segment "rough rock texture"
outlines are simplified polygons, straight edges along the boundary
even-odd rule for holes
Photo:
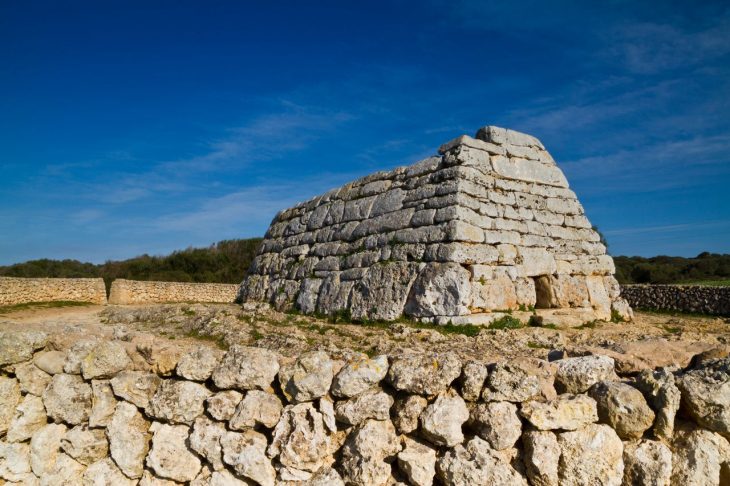
[[[93,380],[91,384],[92,388],[92,406],[89,418],[89,427],[105,427],[110,423],[117,403],[111,386],[109,382],[104,380]]]
[[[464,364],[461,379],[461,394],[464,399],[468,401],[477,401],[481,396],[482,390],[488,375],[488,369],[485,363],[471,361]]]
[[[14,414],[16,407],[21,400],[20,385],[16,379],[4,376],[0,376],[0,436],[6,433]]]
[[[41,398],[33,395],[28,394],[24,398],[22,402],[15,408],[14,413],[6,434],[6,440],[9,442],[21,442],[30,438],[34,432],[44,426],[47,422],[46,411]]]
[[[488,402],[477,404],[471,413],[471,422],[476,431],[477,435],[486,440],[494,450],[501,450],[513,447],[522,434],[522,424],[517,412],[517,406],[509,402]]]
[[[559,479],[559,463],[561,451],[556,435],[548,431],[526,431],[522,436],[525,452],[525,463],[527,475],[531,483],[535,486],[557,486],[560,484]]]
[[[178,376],[191,380],[198,381],[204,381],[208,379],[221,360],[224,353],[220,350],[215,349],[207,346],[198,346],[198,347],[182,356],[178,362],[176,372]]]
[[[109,440],[110,455],[122,472],[128,477],[134,479],[141,477],[144,466],[144,461],[149,449],[150,434],[148,432],[150,425],[134,405],[124,402],[119,402],[107,430],[107,436]]]
[[[253,390],[246,393],[245,397],[238,405],[229,423],[229,427],[234,430],[242,430],[246,428],[252,428],[258,425],[268,428],[273,428],[278,422],[282,412],[283,406],[280,399],[272,394],[257,390]]]
[[[17,379],[20,384],[20,390],[25,393],[30,393],[34,395],[41,396],[51,379],[51,375],[43,371],[31,362],[27,362],[16,365],[14,371]],[[0,394],[2,394],[3,381],[0,381]]]
[[[67,423],[73,425],[78,425],[88,420],[91,409],[92,399],[92,393],[91,386],[80,377],[76,375],[60,374],[54,376],[50,383],[43,394],[43,402],[48,416],[55,420]]]
[[[595,400],[584,395],[561,394],[556,399],[546,402],[530,401],[522,405],[520,413],[530,424],[539,430],[576,430],[598,420],[597,408]]]
[[[433,403],[427,406],[425,410],[421,413],[420,419],[423,435],[431,442],[437,445],[452,447],[462,442],[464,437],[462,431],[462,426],[469,418],[469,412],[465,402],[461,397],[453,393],[440,394]]]
[[[283,392],[291,401],[298,402],[311,401],[323,396],[328,392],[333,379],[333,363],[327,353],[320,351],[304,353],[291,365],[283,366],[279,372],[279,379]]]
[[[389,420],[382,421],[376,420],[367,420],[356,428],[349,436],[347,441],[342,449],[342,469],[346,483],[361,484],[384,484],[391,475],[391,468],[385,459],[398,453],[401,447],[393,425]]]
[[[139,371],[122,371],[109,381],[115,395],[135,405],[140,408],[145,408],[149,405],[149,401],[157,390],[162,380],[158,375]]]
[[[615,379],[614,360],[606,356],[589,355],[580,357],[567,358],[557,361],[558,367],[555,379],[556,387],[560,393],[585,393],[591,386],[600,381]]]
[[[91,349],[81,363],[81,372],[85,380],[96,379],[103,379],[110,378],[119,372],[130,367],[132,363],[124,347],[120,343],[113,341],[102,341]]]
[[[439,355],[406,355],[393,359],[387,375],[387,380],[395,389],[411,393],[426,395],[435,395],[446,390],[449,386],[461,373],[461,362],[456,355],[449,353]]]
[[[385,377],[388,370],[388,360],[387,356],[381,355],[371,359],[365,356],[347,363],[335,376],[332,382],[331,392],[334,396],[347,398],[352,397],[364,392],[380,383]]]
[[[394,425],[401,434],[408,434],[416,430],[419,424],[419,418],[424,409],[428,406],[428,401],[424,398],[418,395],[408,395],[408,396],[397,399],[395,403]]]
[[[189,438],[190,448],[206,459],[214,470],[219,470],[223,469],[222,454],[220,439],[227,431],[224,424],[212,421],[206,417],[199,417],[195,422]]]
[[[635,384],[638,389],[642,392],[650,405],[656,413],[653,429],[655,436],[669,441],[673,436],[675,417],[680,405],[681,395],[679,390],[675,383],[674,375],[665,370],[644,370],[637,376]]]
[[[510,363],[498,363],[490,370],[482,396],[483,400],[522,402],[539,396],[540,392],[540,384],[538,376],[530,372],[523,367]]]
[[[127,478],[110,458],[106,458],[96,462],[88,467],[84,473],[83,478],[83,486],[135,486],[136,482]]]
[[[393,406],[394,400],[390,395],[380,390],[374,389],[347,400],[338,402],[334,409],[336,419],[341,422],[350,425],[357,425],[367,419],[386,420],[390,418],[390,408]]]
[[[79,425],[68,431],[61,441],[61,447],[65,453],[80,463],[88,466],[95,462],[105,458],[108,454],[108,443],[104,429],[90,429],[85,425]]]
[[[67,429],[65,425],[59,424],[48,424],[35,432],[30,442],[30,458],[31,468],[34,474],[41,478],[49,473],[55,468],[58,457],[60,453],[61,443]]]
[[[465,446],[461,444],[447,451],[437,463],[438,475],[446,486],[463,486],[478,485],[493,486],[504,485],[527,486],[527,481],[510,464],[506,462],[490,448],[487,442],[476,436],[468,442]]]
[[[730,437],[730,358],[707,361],[696,369],[688,371],[677,383],[681,393],[681,405],[683,409],[704,427]]]
[[[313,472],[319,469],[323,465],[331,444],[330,436],[325,426],[323,415],[315,409],[311,402],[285,407],[279,422],[274,429],[272,441],[267,451],[267,455],[272,458],[278,457],[279,461],[285,466],[301,470]]]
[[[206,399],[206,411],[215,419],[221,421],[226,421],[231,419],[236,410],[236,408],[243,398],[242,394],[234,390],[226,390],[215,394]]]
[[[228,351],[218,367],[212,372],[212,379],[216,386],[223,389],[236,388],[245,390],[254,389],[260,389],[267,390],[271,385],[279,370],[278,356],[274,352],[261,348],[233,345]]]
[[[730,290],[726,287],[714,287],[698,285],[656,285],[621,285],[621,294],[631,306],[639,308],[686,312],[730,316]]]
[[[199,457],[187,449],[186,442],[188,435],[188,427],[181,425],[171,425],[155,422],[149,429],[153,433],[152,446],[146,459],[146,465],[152,469],[158,476],[181,482],[194,480],[202,466]]]
[[[623,456],[623,445],[616,432],[607,425],[601,424],[592,424],[578,430],[558,434],[558,441],[561,451],[559,467],[560,486],[581,486],[587,484],[598,484],[610,486],[621,486],[624,471]]]
[[[221,439],[221,444],[223,451],[223,459],[225,463],[231,465],[238,475],[250,479],[263,486],[274,486],[276,473],[269,459],[266,455],[267,441],[266,437],[259,433],[252,430],[248,430],[242,433],[228,432]]]
[[[173,380],[163,380],[153,396],[145,410],[146,414],[151,417],[176,423],[191,424],[196,418],[204,413],[204,402],[212,394],[207,388],[197,383]]]
[[[590,395],[596,402],[600,421],[611,426],[622,439],[627,440],[641,438],[646,430],[650,428],[654,422],[655,414],[647,404],[642,394],[635,388],[624,383],[603,381],[591,386]]]
[[[658,486],[670,486],[672,471],[672,453],[668,446],[661,442],[656,441],[642,440],[643,441],[626,443],[624,447],[624,485],[633,486],[653,485]]]
[[[613,262],[559,168],[540,142],[529,135],[497,127],[483,127],[474,138],[465,135],[441,146],[439,155],[387,172],[378,172],[277,213],[239,291],[242,302],[267,301],[279,309],[295,306],[304,313],[349,313],[354,319],[393,320],[403,315],[439,323],[480,322],[480,313],[522,306],[568,309],[593,318],[610,319],[612,310],[631,317],[631,310],[617,292]]]
[[[32,331],[26,332],[0,332],[0,366],[19,363],[32,360],[34,351],[41,349],[47,345],[48,337],[45,333]]]
[[[432,486],[435,475],[435,469],[437,457],[436,450],[426,444],[404,436],[403,443],[403,448],[397,455],[398,468],[405,474],[411,484],[415,486]]]

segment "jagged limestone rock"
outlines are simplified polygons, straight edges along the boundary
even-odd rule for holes
[[[624,447],[624,484],[632,486],[654,485],[659,486],[670,486],[672,471],[672,452],[666,444],[656,441],[642,440],[642,441],[626,443]]]
[[[367,419],[386,420],[390,418],[390,408],[393,406],[394,400],[391,396],[381,390],[374,389],[347,400],[337,402],[334,408],[336,419],[340,422],[350,425],[357,425]]]
[[[345,482],[355,484],[384,484],[390,476],[392,467],[384,460],[398,453],[401,448],[393,424],[388,420],[366,420],[352,431],[342,449],[342,459],[341,464]]]
[[[221,470],[224,466],[222,460],[222,451],[220,443],[220,439],[227,431],[224,424],[212,421],[206,417],[200,417],[196,419],[189,437],[189,442],[191,449],[207,460],[214,470]]]
[[[82,464],[88,466],[102,459],[108,455],[108,443],[104,429],[90,429],[85,425],[79,425],[67,431],[60,444],[64,452],[77,461]]]
[[[6,434],[6,440],[9,442],[21,442],[31,438],[35,431],[46,425],[47,421],[46,411],[41,398],[33,395],[27,394],[22,401],[15,409]]]
[[[727,441],[721,436],[706,430],[698,429],[694,430],[684,430],[676,431],[672,445],[673,452],[671,484],[686,486],[707,486],[720,484],[722,466],[727,460]]]
[[[198,417],[204,413],[204,402],[212,393],[202,385],[193,382],[173,380],[163,380],[150,400],[148,405],[145,409],[145,413],[152,418],[190,425]]]
[[[33,362],[38,368],[51,375],[64,373],[65,354],[64,352],[53,350],[48,351],[44,351],[36,353],[33,358]]]
[[[182,355],[177,364],[176,374],[181,377],[195,381],[204,381],[208,379],[218,365],[223,356],[223,351],[207,346],[202,345]]]
[[[596,401],[599,418],[601,422],[609,424],[623,440],[640,439],[645,431],[651,427],[654,421],[655,414],[649,407],[640,391],[633,387],[624,383],[601,381],[592,386],[589,392],[591,397]]]
[[[119,402],[117,406],[111,421],[106,430],[109,443],[110,455],[122,472],[131,479],[136,479],[142,476],[145,458],[149,449],[150,436],[149,431],[150,425],[134,405],[126,402]]]
[[[235,432],[227,432],[221,439],[224,462],[232,466],[238,475],[251,479],[261,486],[274,486],[276,474],[275,470],[266,454],[267,440],[265,436],[251,429],[241,433]]]
[[[730,437],[730,358],[706,361],[697,368],[689,371],[679,379],[677,385],[681,392],[681,406],[683,410],[696,420],[698,424],[710,430],[720,433],[726,437]]]
[[[10,365],[31,360],[33,356],[33,352],[37,350],[45,347],[48,341],[48,337],[46,333],[35,331],[4,331],[0,333],[0,366]]]
[[[295,403],[314,400],[325,395],[329,390],[334,374],[333,363],[328,354],[322,351],[313,351],[302,354],[294,363],[280,367],[278,377],[282,390],[289,400]]]
[[[158,476],[181,482],[190,481],[196,477],[202,466],[197,456],[188,449],[186,444],[189,428],[184,425],[171,425],[154,422],[149,430],[154,434],[152,438],[152,446],[146,459],[146,465],[152,469]]]
[[[205,402],[206,410],[215,420],[224,421],[230,420],[236,410],[236,408],[242,399],[244,395],[234,390],[224,390],[226,391],[219,392],[207,398]]]
[[[125,348],[119,343],[115,341],[102,341],[93,347],[81,362],[81,372],[85,380],[98,379],[106,379],[111,378],[119,372],[132,366],[132,362],[127,354]]]
[[[30,393],[34,395],[41,396],[51,379],[51,375],[43,371],[32,362],[26,362],[17,365],[14,367],[15,375],[20,384],[20,389],[25,393]],[[0,390],[2,386],[0,383]]]
[[[64,453],[60,453],[57,458],[53,468],[40,478],[40,486],[68,486],[82,484],[85,467],[68,456]]]
[[[457,263],[442,263],[434,262],[426,265],[419,273],[410,290],[410,295],[406,304],[405,311],[409,316],[418,317],[455,316],[468,314],[471,301],[471,295],[470,272]]]
[[[411,484],[415,486],[432,486],[435,475],[435,470],[437,454],[435,449],[422,442],[417,441],[408,437],[403,437],[403,448],[397,455],[398,468],[405,474]]]
[[[149,405],[149,401],[157,390],[162,380],[157,374],[150,373],[139,371],[122,371],[113,378],[110,381],[114,394],[120,398],[129,402],[143,409]]]
[[[486,403],[479,403],[471,410],[471,422],[476,431],[477,435],[486,440],[494,450],[501,450],[513,447],[522,434],[522,424],[517,412],[517,406],[509,402],[488,402]]]
[[[489,373],[486,364],[474,361],[471,361],[464,364],[461,377],[461,396],[468,401],[478,401],[480,397]]]
[[[576,430],[586,425],[598,421],[598,415],[596,402],[593,398],[583,395],[562,394],[555,399],[547,402],[529,401],[523,404],[519,414],[539,430]]]
[[[83,474],[83,486],[134,486],[137,484],[135,480],[129,479],[122,473],[111,458],[104,458],[90,465]]]
[[[40,478],[49,475],[56,465],[59,454],[61,454],[61,442],[67,430],[66,426],[61,424],[47,424],[35,432],[32,437],[30,443],[30,458],[31,468],[34,474]]]
[[[64,364],[64,372],[68,374],[81,374],[82,362],[90,352],[99,342],[95,339],[89,339],[76,342],[67,352]]]
[[[559,486],[560,484],[558,471],[561,452],[559,443],[555,434],[549,431],[526,431],[522,437],[524,448],[526,472],[531,484],[535,486]]]
[[[212,379],[216,386],[223,389],[229,389],[234,388],[244,390],[260,389],[265,390],[269,389],[279,370],[279,363],[278,356],[275,352],[261,348],[232,345],[221,362],[212,373]]]
[[[6,433],[15,413],[16,408],[20,402],[21,398],[21,389],[18,380],[4,376],[0,376],[0,436]]]
[[[680,405],[681,397],[681,393],[675,383],[675,379],[673,374],[665,370],[644,370],[636,377],[636,386],[644,395],[650,405],[656,413],[656,417],[653,428],[655,436],[669,441],[673,436],[675,417]]]
[[[54,376],[43,394],[43,403],[49,417],[56,421],[61,421],[73,425],[78,425],[88,420],[91,411],[92,393],[91,386],[78,375],[59,374]]]
[[[602,424],[591,424],[581,429],[558,434],[558,442],[561,452],[559,467],[560,486],[582,486],[586,484],[599,484],[609,486],[620,486],[622,482],[624,469],[623,458],[623,445],[618,435],[610,426]]]
[[[364,392],[378,385],[385,377],[389,368],[387,356],[381,355],[373,358],[364,356],[347,363],[334,377],[330,390],[334,396],[346,398],[352,397]]]
[[[114,412],[117,403],[111,386],[108,380],[92,380],[91,384],[92,390],[92,405],[89,417],[89,427],[106,427],[110,422]]]
[[[421,430],[422,434],[431,442],[437,445],[451,447],[462,442],[464,438],[462,430],[462,426],[469,418],[469,411],[463,399],[455,393],[446,393],[438,396],[434,402],[426,407],[420,416]]]
[[[435,395],[446,390],[449,386],[461,373],[461,362],[455,354],[451,353],[441,354],[418,354],[398,356],[393,359],[387,375],[387,381],[397,390],[404,391],[410,393],[426,395]]]
[[[558,368],[555,379],[556,387],[560,393],[584,393],[593,385],[599,381],[612,380],[616,378],[614,369],[615,365],[612,357],[591,355],[587,356],[567,358],[557,361]]]
[[[446,452],[437,462],[437,471],[440,479],[447,486],[469,486],[478,484],[488,486],[508,485],[521,486],[527,486],[527,481],[510,464],[506,462],[491,448],[487,442],[478,437],[474,437],[464,445],[460,444]]]
[[[10,443],[0,442],[0,478],[12,483],[34,484],[28,480],[35,477],[31,472],[30,447],[28,443]]]
[[[424,398],[418,395],[408,395],[408,396],[396,399],[395,402],[395,415],[393,421],[399,433],[404,434],[408,434],[414,431],[418,428],[419,420],[421,414],[428,405],[428,401]]]
[[[281,416],[283,406],[280,399],[275,395],[258,390],[252,390],[247,392],[245,396],[236,407],[235,412],[230,419],[229,426],[232,430],[242,430],[246,428],[252,428],[258,425],[268,428],[273,428],[278,422]]]
[[[273,432],[272,440],[267,450],[268,458],[278,458],[279,462],[285,466],[306,471],[315,472],[323,465],[331,446],[331,439],[326,427],[323,416],[313,405],[311,401],[285,407],[281,417]]]

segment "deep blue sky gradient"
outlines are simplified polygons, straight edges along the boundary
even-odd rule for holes
[[[612,254],[693,256],[702,251],[730,252],[730,8],[726,2],[613,1],[599,2],[481,2],[469,0],[405,2],[64,1],[0,1],[0,265],[44,257],[102,261],[209,244],[217,240],[262,235],[276,211],[368,173],[410,163],[432,154],[442,142],[490,123],[537,135],[562,167],[592,221],[607,236]]]

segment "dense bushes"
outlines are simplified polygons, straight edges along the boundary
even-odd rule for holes
[[[660,284],[690,282],[694,281],[730,279],[730,254],[715,254],[704,252],[693,258],[658,256],[649,258],[620,256],[614,257],[616,268],[616,278],[622,283],[655,283]]]
[[[71,260],[35,260],[0,268],[0,275],[18,277],[103,277],[108,287],[113,279],[120,278],[143,280],[198,282],[238,283],[243,279],[261,241],[259,237],[254,239],[225,240],[205,248],[191,248],[174,252],[167,256],[153,256],[145,255],[121,261],[111,261],[98,265]]]

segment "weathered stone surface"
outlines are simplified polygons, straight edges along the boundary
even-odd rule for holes
[[[176,423],[191,424],[196,418],[204,413],[204,402],[212,394],[207,388],[197,383],[173,380],[163,380],[153,396],[145,410],[146,414],[151,417]]]
[[[477,485],[493,486],[504,485],[527,486],[527,481],[509,464],[505,462],[490,447],[488,443],[479,437],[475,437],[464,445],[459,445],[447,451],[437,462],[437,470],[439,478],[447,486],[466,486]]]
[[[64,452],[80,463],[88,466],[102,459],[108,455],[108,443],[104,429],[90,429],[85,425],[79,425],[66,432],[60,444]]]
[[[0,436],[6,433],[13,417],[17,406],[21,399],[20,386],[18,381],[12,378],[4,376],[0,376]]]
[[[426,444],[404,436],[403,441],[403,448],[397,455],[398,468],[405,474],[411,484],[415,486],[432,486],[435,475],[436,456],[436,450]]]
[[[637,486],[649,485],[664,486],[670,486],[672,470],[672,454],[668,446],[661,442],[642,440],[643,441],[626,443],[624,447],[624,485]]]
[[[46,387],[51,380],[51,375],[41,370],[32,361],[15,365],[15,375],[19,382],[21,391],[35,395],[40,396],[42,395]],[[8,379],[4,377],[0,377],[0,380]],[[0,389],[3,387],[0,381]]]
[[[721,466],[728,460],[725,452],[728,443],[720,436],[709,431],[700,429],[701,430],[685,430],[677,431],[672,445],[673,451],[671,484],[686,486],[707,486],[721,484]]]
[[[90,339],[86,340],[82,340],[77,342],[67,351],[64,366],[64,372],[68,374],[81,374],[82,362],[84,359],[99,342],[95,339]]]
[[[13,416],[7,431],[6,438],[7,442],[21,442],[31,438],[35,431],[46,425],[47,421],[46,411],[41,398],[33,395],[27,394],[20,404],[15,408]]]
[[[673,434],[675,417],[680,405],[681,395],[679,390],[675,383],[674,375],[666,370],[644,370],[637,377],[635,382],[636,386],[644,395],[649,404],[656,413],[653,431],[656,437],[668,440],[672,438]]]
[[[176,368],[178,362],[183,352],[182,348],[174,344],[164,345],[148,336],[141,335],[133,337],[132,344],[136,354],[140,357],[146,365],[144,369],[162,376],[171,376]]]
[[[396,399],[395,404],[394,424],[400,434],[408,434],[414,431],[418,428],[419,420],[421,414],[428,405],[428,401],[424,398],[418,395],[408,395],[408,396]]]
[[[191,449],[207,460],[214,470],[221,470],[224,466],[222,460],[222,451],[220,443],[221,437],[227,432],[224,424],[212,421],[206,417],[199,417],[195,421],[192,431],[189,438],[189,442]]]
[[[237,407],[244,395],[234,390],[226,390],[215,394],[206,399],[205,403],[207,412],[215,419],[221,421],[225,421],[230,420],[236,410]]]
[[[30,446],[26,443],[8,443],[0,442],[0,478],[13,483],[17,482],[23,484],[37,484],[27,480],[36,477],[31,473],[30,452]]]
[[[386,420],[390,418],[390,408],[393,406],[394,400],[390,395],[378,389],[374,389],[347,400],[337,402],[334,409],[336,419],[341,422],[350,425],[357,425],[367,419]]]
[[[702,426],[710,430],[718,432],[726,437],[730,437],[730,358],[707,361],[696,369],[690,370],[678,380],[677,385],[681,392],[681,408]]]
[[[204,381],[208,379],[220,362],[224,354],[221,350],[206,346],[201,345],[183,355],[178,362],[176,370],[177,375],[190,380],[199,381]]]
[[[557,361],[558,368],[555,379],[556,388],[562,393],[582,393],[587,391],[591,386],[600,381],[615,379],[614,361],[611,357],[590,355],[590,356],[567,358]]]
[[[477,401],[480,397],[486,380],[488,375],[488,369],[486,364],[478,362],[472,361],[464,365],[461,377],[461,396],[468,401]]]
[[[45,333],[36,331],[5,331],[0,333],[0,366],[14,364],[29,361],[33,356],[33,352],[46,346],[48,341],[48,337]]]
[[[64,352],[52,350],[50,351],[43,351],[35,354],[33,358],[33,362],[38,368],[51,375],[62,373],[64,372],[65,354]]]
[[[355,396],[366,391],[379,384],[385,377],[388,371],[388,358],[384,354],[373,358],[369,358],[364,356],[347,363],[335,376],[332,382],[331,388],[331,392],[334,396],[347,398]]]
[[[418,268],[416,264],[405,262],[386,263],[371,266],[363,279],[356,284],[353,290],[351,301],[351,313],[354,319],[388,320],[393,320],[402,315],[411,286],[418,272]]]
[[[556,435],[552,432],[548,431],[526,431],[522,437],[525,453],[524,459],[526,468],[527,475],[531,484],[535,486],[559,486],[559,474],[558,470],[561,451]]]
[[[266,454],[272,459],[278,457],[279,462],[285,466],[301,470],[313,472],[319,469],[323,465],[331,444],[331,439],[327,432],[322,414],[316,410],[311,402],[307,402],[285,407],[280,420],[274,429],[271,443]]]
[[[149,401],[157,390],[162,380],[158,375],[140,371],[122,371],[109,381],[111,385],[115,395],[143,409],[149,405]]]
[[[81,372],[85,380],[96,379],[106,379],[111,378],[119,372],[132,366],[132,362],[126,352],[125,348],[119,343],[115,341],[102,341],[94,346],[81,362]]]
[[[454,393],[446,393],[438,396],[434,402],[426,407],[426,408],[421,414],[420,418],[422,434],[431,442],[437,445],[451,447],[462,442],[464,438],[462,431],[462,426],[469,418],[469,412],[465,402],[460,396]]]
[[[435,395],[446,390],[449,386],[461,373],[461,362],[455,354],[449,353],[441,354],[419,354],[399,356],[393,359],[387,375],[387,381],[397,390],[404,391],[410,393],[426,395]]]
[[[152,446],[146,459],[146,463],[158,476],[182,482],[194,480],[202,466],[197,456],[188,450],[186,443],[188,435],[188,427],[183,425],[171,425],[155,422],[149,429],[153,433]]]
[[[616,382],[601,381],[592,386],[589,391],[590,395],[597,403],[598,416],[601,422],[606,423],[612,427],[622,439],[628,440],[641,438],[646,430],[652,426],[655,417],[654,412],[650,409],[641,393],[635,388],[624,383]]]
[[[144,466],[144,459],[148,452],[150,436],[148,432],[150,425],[134,405],[126,402],[119,402],[107,430],[107,435],[109,442],[110,455],[122,472],[128,477],[134,479],[141,478]]]
[[[111,458],[104,458],[90,465],[83,474],[83,486],[135,486],[136,481],[127,478],[119,469]]]
[[[405,309],[406,314],[416,317],[451,316],[468,314],[471,301],[470,272],[457,263],[428,263],[420,272],[412,285]]]
[[[352,431],[342,449],[342,459],[341,464],[345,482],[353,484],[359,484],[378,485],[386,483],[391,473],[391,466],[385,462],[386,458],[393,456],[400,451],[400,445],[393,424],[388,420],[383,421],[375,420],[367,420]]]
[[[608,425],[600,424],[591,424],[581,429],[558,434],[558,441],[561,451],[559,467],[560,486],[582,486],[586,484],[599,484],[609,486],[621,486],[624,471],[623,456],[623,445],[617,434]]]
[[[584,426],[598,421],[597,405],[594,399],[585,395],[562,394],[555,399],[548,402],[529,401],[523,404],[520,411],[520,415],[529,421],[537,430],[576,430]]]
[[[276,473],[266,453],[267,443],[266,437],[252,429],[241,433],[227,432],[221,439],[221,444],[223,451],[223,459],[225,463],[231,465],[238,475],[251,479],[261,486],[274,486]]]
[[[260,348],[232,345],[219,365],[212,373],[212,379],[216,386],[223,389],[236,388],[246,390],[259,389],[266,390],[270,388],[273,381],[279,371],[278,355],[274,352]]]
[[[246,428],[252,428],[259,425],[269,428],[273,428],[278,422],[281,416],[283,406],[280,399],[275,395],[258,390],[253,390],[246,393],[245,397],[238,405],[229,423],[229,427],[234,430],[242,430]]]
[[[109,382],[105,380],[93,380],[91,384],[92,390],[92,405],[89,417],[89,427],[106,427],[110,422],[113,415],[117,403],[111,386]]]
[[[53,375],[51,382],[43,393],[43,403],[49,417],[58,422],[59,421],[67,423],[71,425],[77,425],[88,420],[91,409],[92,393],[91,386],[83,381],[82,378],[76,375],[63,374]]]
[[[538,376],[528,371],[525,367],[512,363],[497,363],[489,373],[482,396],[483,400],[522,402],[539,396],[541,391],[540,382]]]
[[[284,366],[279,370],[279,380],[282,390],[289,400],[296,403],[315,400],[328,392],[334,376],[333,363],[328,354],[321,351],[303,353],[293,364]]]
[[[60,453],[57,458],[53,468],[40,479],[40,486],[74,486],[82,483],[85,467],[68,456],[64,453]]]
[[[501,450],[513,447],[522,434],[522,424],[517,412],[517,406],[509,402],[488,402],[486,403],[478,403],[471,412],[471,422],[476,430],[477,435],[486,440],[494,450]]]
[[[67,429],[65,425],[59,424],[47,424],[35,432],[32,437],[30,443],[30,458],[31,468],[34,474],[41,478],[51,473],[55,466],[60,452],[61,441],[65,434]]]

